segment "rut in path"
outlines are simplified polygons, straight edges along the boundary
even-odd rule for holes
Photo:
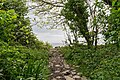
[[[66,64],[64,59],[62,55],[62,53],[61,55],[58,49],[51,49],[50,52],[50,56],[49,63],[51,71],[50,79],[48,80],[86,80],[86,78],[84,77],[80,77],[79,73],[75,72],[77,71],[72,68],[67,64]]]

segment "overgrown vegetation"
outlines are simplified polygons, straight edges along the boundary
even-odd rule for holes
[[[83,75],[87,77],[88,79],[93,80],[120,80],[120,27],[119,29],[120,23],[120,4],[119,0],[94,0],[93,5],[90,4],[89,0],[61,0],[57,2],[44,0],[32,0],[37,3],[39,4],[35,5],[31,8],[37,8],[36,14],[41,12],[48,15],[55,14],[55,16],[63,20],[64,23],[71,32],[68,34],[68,38],[70,45],[66,47],[62,47],[61,50],[67,62],[73,65],[77,66],[77,70]],[[34,35],[31,28],[29,18],[24,17],[26,16],[28,12],[28,8],[26,6],[26,0],[0,0],[0,79],[3,80],[48,80],[48,76],[49,72],[47,65],[48,65],[48,50],[49,50],[51,46],[49,44],[39,41]],[[104,37],[105,44],[103,45],[98,45],[98,41],[99,39],[98,34],[102,34]],[[80,45],[80,39],[82,36],[87,44],[88,45]],[[62,9],[61,13],[54,13],[55,10],[56,12],[58,7],[62,7]],[[58,20],[59,23],[62,20]]]
[[[62,47],[61,50],[63,54],[64,52],[64,56],[67,62],[70,64],[77,66],[78,67],[75,67],[81,74],[82,75],[87,77],[88,79],[93,80],[119,80],[120,78],[120,41],[119,33],[120,33],[120,12],[120,2],[117,0],[106,0],[104,1],[109,5],[111,5],[105,10],[102,8],[105,6],[104,2],[100,2],[97,0],[93,8],[97,8],[99,14],[98,16],[94,16],[94,18],[92,18],[94,26],[91,27],[91,30],[93,27],[92,35],[94,36],[93,39],[95,41],[94,45],[91,45],[87,44],[90,48],[88,49],[86,45],[80,45],[79,43],[75,44],[70,45],[72,46],[66,47]],[[71,24],[75,21],[76,17],[79,19],[81,18],[75,15],[74,10],[74,9],[69,12],[66,11],[67,14],[63,15],[65,16],[68,20],[68,17],[66,17],[68,14],[70,20],[71,22],[69,23]],[[97,30],[100,30],[104,37],[105,43],[105,45],[95,45],[99,43],[97,43],[98,38],[97,37],[99,31]],[[68,2],[65,7],[65,8],[67,11],[69,7],[66,8],[67,4],[73,4],[75,4],[71,6],[76,9],[76,8],[72,6],[75,6],[78,2],[80,0],[68,0]],[[69,25],[70,29],[71,30],[75,30],[78,28],[74,28],[74,27],[78,27],[81,28],[78,26],[75,25],[77,24],[73,24],[73,26]],[[109,15],[106,15],[105,11],[107,10],[111,11],[110,12]],[[74,14],[75,16],[73,17],[74,16],[70,17],[69,15],[72,14]],[[78,23],[83,23],[83,19]],[[73,2],[71,3],[71,1],[78,1],[74,3]],[[85,30],[84,31],[88,37],[88,32],[87,34]],[[80,8],[79,5],[77,8],[81,9]],[[80,16],[83,16],[84,12],[83,14]],[[71,27],[73,27],[73,28],[71,29]],[[80,31],[79,28],[78,31]],[[86,5],[81,5],[84,6]],[[83,27],[82,29],[84,29]]]
[[[119,80],[120,78],[120,50],[117,50],[116,46],[112,45],[106,46],[99,46],[99,47],[96,51],[94,50],[87,49],[87,46],[83,46],[81,45],[78,47],[65,47],[61,48],[62,53],[63,53],[65,58],[68,63],[76,66],[80,66],[78,67],[74,67],[76,68],[78,72],[80,72],[82,76],[86,76],[88,79],[93,80]]]
[[[108,25],[106,29],[105,30],[104,34],[106,38],[106,42],[109,44],[115,44],[119,49],[120,45],[120,2],[116,0],[112,2],[112,9],[110,10],[111,12],[111,14],[107,17]]]
[[[34,35],[31,28],[29,19],[25,17],[27,13],[27,9],[25,0],[0,0],[0,80],[48,80],[49,71],[48,66],[48,50],[49,50],[51,46],[47,43],[44,43],[38,40]]]
[[[0,80],[48,80],[49,71],[47,65],[48,67],[48,52],[47,50],[29,49],[27,47],[19,46],[10,46],[6,43],[2,41],[0,41]]]

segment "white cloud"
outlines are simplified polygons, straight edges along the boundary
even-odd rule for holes
[[[65,36],[64,31],[60,30],[54,29],[49,30],[44,28],[40,28],[36,26],[35,26],[33,27],[32,28],[34,33],[37,37],[38,39],[44,41],[44,42],[48,42],[54,46],[60,46],[64,44],[63,42],[65,41]]]

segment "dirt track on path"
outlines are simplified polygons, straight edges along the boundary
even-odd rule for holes
[[[55,49],[51,49],[50,51],[50,55],[49,64],[51,72],[50,77],[50,79],[48,80],[86,80],[85,77],[80,77],[79,73],[77,73],[75,69],[72,68],[67,64],[66,63],[63,56],[61,55],[63,54],[60,54],[59,50],[54,48]]]

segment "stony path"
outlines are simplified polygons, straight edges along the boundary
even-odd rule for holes
[[[83,77],[81,77],[78,75],[80,74],[75,71],[75,70],[65,63],[64,59],[57,49],[51,49],[50,52],[50,56],[49,63],[51,71],[50,79],[48,80],[87,80]]]

